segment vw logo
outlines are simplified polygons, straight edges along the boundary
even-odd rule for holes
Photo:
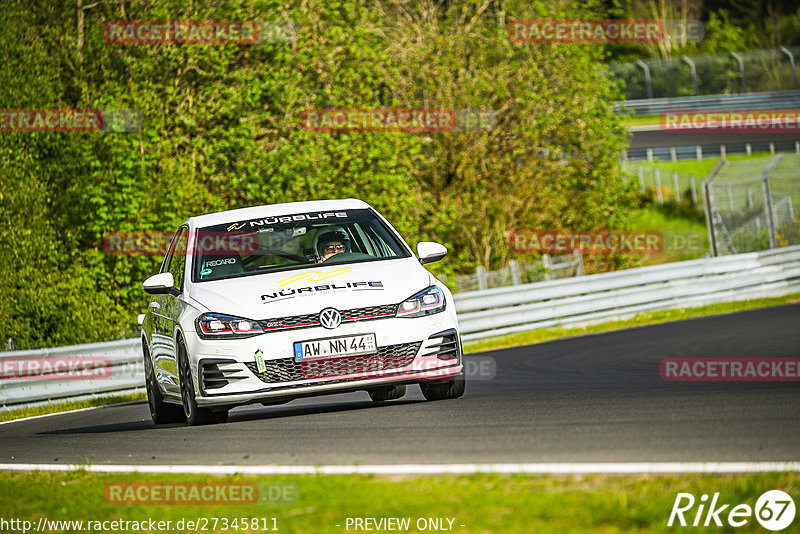
[[[334,329],[338,327],[341,323],[342,319],[341,315],[339,311],[333,308],[325,308],[320,312],[319,317],[319,321],[322,326],[327,329]]]

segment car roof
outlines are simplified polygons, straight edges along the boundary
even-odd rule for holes
[[[357,199],[349,198],[347,199],[338,199],[311,201],[284,203],[249,207],[193,217],[186,221],[190,228],[199,228],[232,222],[244,221],[261,218],[322,211],[332,211],[350,209],[361,209],[370,208],[369,204]]]

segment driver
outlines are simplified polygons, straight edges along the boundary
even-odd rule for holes
[[[320,264],[338,253],[351,252],[350,240],[346,232],[341,229],[337,229],[323,233],[319,237],[317,243],[317,250]]]

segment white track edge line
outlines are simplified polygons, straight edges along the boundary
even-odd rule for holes
[[[147,399],[140,399],[142,400],[126,401],[121,403],[117,403],[69,410],[38,415],[4,421],[0,421],[0,426],[8,424],[39,419],[53,416],[70,414],[82,412],[115,406],[121,406],[140,403]]]
[[[725,473],[800,472],[800,462],[780,461],[766,462],[616,462],[584,463],[448,464],[328,465],[154,465],[88,465],[9,463],[0,464],[0,471],[60,471],[83,470],[99,473],[203,474],[216,475],[244,474],[248,475],[361,474],[396,475],[457,474],[491,473],[506,474],[638,474]]]

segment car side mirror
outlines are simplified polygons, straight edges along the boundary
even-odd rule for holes
[[[169,272],[164,272],[152,276],[145,280],[142,286],[144,291],[150,294],[158,295],[159,294],[175,294],[176,292],[175,284],[173,275]]]
[[[448,249],[442,244],[435,242],[423,242],[418,242],[417,249],[417,254],[422,265],[438,261],[444,258],[448,254]]]

